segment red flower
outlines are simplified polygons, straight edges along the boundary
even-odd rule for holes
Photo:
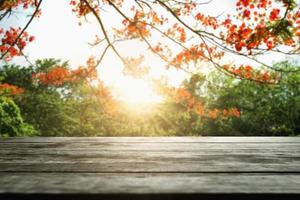
[[[251,13],[250,10],[244,10],[243,15],[244,18],[249,18]]]
[[[270,21],[273,21],[278,19],[279,18],[280,10],[281,9],[276,9],[274,8],[271,12],[269,17]]]
[[[29,42],[31,42],[36,38],[34,36],[30,36],[29,38]]]

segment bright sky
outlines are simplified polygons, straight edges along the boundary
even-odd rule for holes
[[[28,29],[28,32],[36,37],[36,40],[27,47],[25,52],[29,57],[31,61],[44,58],[54,58],[64,60],[68,60],[72,67],[76,67],[85,64],[88,57],[92,55],[96,56],[100,54],[102,50],[101,48],[99,52],[99,47],[93,48],[88,43],[94,41],[96,34],[100,35],[100,31],[99,26],[92,23],[93,20],[89,20],[90,22],[83,22],[82,26],[78,25],[78,18],[71,11],[69,4],[70,0],[45,0],[42,4],[42,16],[34,21]],[[110,50],[99,69],[100,77],[106,84],[116,88],[121,98],[128,99],[128,98],[139,101],[143,100],[155,101],[160,99],[153,92],[145,82],[122,75],[122,65],[119,59]],[[146,61],[151,67],[151,76],[158,77],[162,75],[167,76],[171,84],[178,85],[187,77],[182,71],[172,70],[165,71],[163,63],[155,56],[147,56]],[[204,4],[202,12],[216,17],[224,12],[230,12],[234,10],[235,0],[215,0],[206,6]],[[139,43],[131,42],[125,42],[118,46],[121,52],[126,52],[126,56],[139,56],[145,47]],[[119,19],[111,13],[107,13],[104,23],[109,26]],[[26,21],[22,18],[15,18],[7,24],[0,25],[6,27],[17,24],[22,26]],[[27,65],[26,61],[22,58],[14,60],[21,65]],[[137,93],[140,93],[140,100]]]

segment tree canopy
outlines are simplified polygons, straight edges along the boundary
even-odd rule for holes
[[[134,1],[112,0],[70,0],[70,4],[74,13],[80,20],[84,19],[89,20],[89,16],[94,16],[99,26],[99,33],[93,43],[103,49],[103,54],[97,59],[100,63],[108,48],[112,49],[117,57],[122,61],[125,66],[130,66],[130,61],[118,50],[117,43],[126,40],[138,39],[147,44],[149,50],[165,61],[168,67],[184,68],[192,62],[210,62],[217,68],[227,73],[244,78],[260,81],[274,81],[269,76],[262,74],[245,73],[240,67],[230,63],[225,64],[220,61],[228,53],[247,58],[260,64],[272,70],[278,71],[257,58],[258,55],[268,52],[273,52],[291,55],[299,55],[300,19],[299,6],[297,0],[236,0],[236,13],[225,13],[220,16],[208,16],[199,11],[204,4],[210,4],[210,1],[178,0],[138,0]],[[7,30],[1,29],[1,59],[9,59],[15,56],[20,56],[27,43],[34,41],[34,36],[30,36],[26,31],[33,19],[40,16],[42,12],[40,8],[43,0],[0,0],[1,21],[6,20],[9,16],[14,14],[14,10],[21,6],[25,9],[31,9],[32,12],[25,27],[12,27]],[[120,17],[118,27],[112,27],[108,24],[104,24],[103,16],[105,12],[113,12]],[[252,72],[251,65],[245,65],[243,69],[247,72]],[[159,34],[159,42],[152,39]],[[106,48],[102,47],[101,43],[105,43]]]

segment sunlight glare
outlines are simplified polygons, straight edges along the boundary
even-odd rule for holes
[[[126,77],[122,79],[122,82],[117,85],[114,86],[114,91],[113,91],[120,100],[130,105],[143,104],[150,104],[162,102],[163,98],[154,92],[153,88],[145,81],[140,79],[135,79],[130,77]]]

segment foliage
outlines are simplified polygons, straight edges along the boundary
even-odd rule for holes
[[[74,70],[69,69],[68,63],[53,59],[47,59],[43,60],[38,60],[34,66],[24,67],[13,65],[5,65],[0,68],[0,75],[4,83],[22,88],[23,94],[12,96],[15,102],[20,108],[23,114],[25,121],[31,124],[38,131],[38,135],[45,136],[70,136],[74,135],[81,136],[101,135],[104,131],[101,131],[102,127],[102,118],[104,108],[110,111],[114,110],[109,104],[110,100],[109,93],[105,92],[105,88],[101,83],[96,87],[91,88],[89,81],[93,79],[95,75],[92,69],[92,61],[88,59],[87,68],[82,67]]]
[[[213,106],[217,106],[223,108],[229,107],[233,105],[237,106],[241,112],[241,118],[232,118],[229,122],[220,124],[221,127],[228,127],[222,131],[217,131],[220,133],[229,134],[236,133],[242,135],[271,135],[275,136],[286,135],[295,135],[299,134],[300,114],[300,100],[299,96],[300,92],[299,88],[300,80],[300,73],[291,73],[285,74],[283,73],[279,83],[272,85],[259,84],[247,81],[237,81],[231,78],[213,75],[211,80],[218,86],[212,87],[209,91],[209,95],[216,101],[212,101]],[[296,64],[288,61],[284,61],[274,65],[275,68],[286,68],[290,70],[295,70],[299,68]]]
[[[138,105],[130,106],[114,98],[101,81],[96,84],[92,83],[95,79],[85,78],[90,76],[78,76],[75,83],[73,78],[58,84],[54,84],[42,82],[36,78],[36,74],[45,74],[55,71],[57,66],[67,71],[72,72],[67,63],[63,63],[56,59],[38,60],[35,66],[23,67],[12,65],[5,65],[0,70],[0,76],[3,82],[23,89],[23,93],[11,95],[2,93],[1,100],[1,131],[2,135],[14,136],[27,135],[56,136],[135,136],[139,135],[150,136],[175,135],[179,136],[190,135],[263,135],[267,136],[296,135],[300,133],[300,92],[299,88],[300,80],[300,72],[284,73],[277,84],[263,84],[246,80],[238,80],[215,71],[206,75],[196,74],[184,81],[180,88],[161,87],[160,89],[165,96],[165,101],[155,105]],[[274,68],[298,70],[297,64],[290,61],[284,61],[273,65]],[[25,121],[32,125],[34,129],[23,121],[21,113]]]
[[[0,137],[13,136],[21,136],[26,135],[28,136],[33,135],[36,133],[32,126],[23,122],[23,121],[20,110],[16,104],[10,99],[4,97],[0,97]]]
[[[41,72],[51,70],[55,66],[59,64],[66,67],[67,63],[60,63],[60,60],[48,59],[50,60],[37,61],[36,66],[26,67],[22,67],[14,65],[4,65],[0,70],[0,76],[2,76],[4,82],[23,88],[24,92],[20,95],[14,96],[14,100],[21,110],[23,114],[25,121],[33,125],[40,135],[58,135],[61,133],[66,135],[71,131],[67,131],[67,126],[64,125],[68,123],[69,118],[66,112],[65,101],[62,97],[63,92],[69,90],[70,86],[65,86],[64,90],[59,90],[54,87],[50,86],[46,86],[41,84],[36,83],[36,82],[32,75]]]

